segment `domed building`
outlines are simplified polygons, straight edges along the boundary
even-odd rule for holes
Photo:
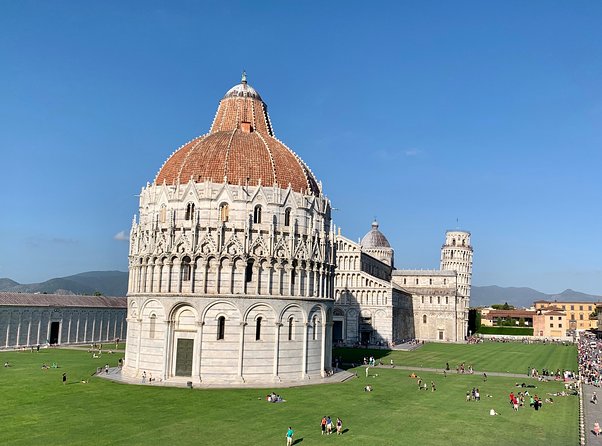
[[[333,314],[333,341],[342,345],[384,345],[391,346],[408,339],[415,339],[438,342],[463,342],[468,333],[468,312],[472,275],[472,249],[469,232],[459,230],[447,231],[444,245],[441,250],[439,269],[394,269],[394,253],[387,238],[379,229],[378,223],[374,221],[369,232],[357,243],[341,235],[340,229],[336,237],[337,267],[335,281],[335,308]]]
[[[363,237],[360,244],[363,250],[374,257],[388,265],[394,268],[394,252],[384,234],[380,231],[378,222],[374,220],[371,226],[372,226],[371,230]]]
[[[299,381],[324,375],[331,365],[331,335],[334,286],[334,235],[331,231],[331,206],[315,176],[300,157],[275,137],[267,106],[243,75],[242,82],[229,90],[221,100],[209,132],[183,145],[168,158],[152,182],[141,190],[138,222],[135,217],[130,235],[128,309],[128,337],[124,375],[131,377],[152,376],[163,380],[220,383]]]

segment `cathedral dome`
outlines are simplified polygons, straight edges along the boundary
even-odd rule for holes
[[[371,230],[362,238],[361,243],[362,248],[366,249],[375,248],[390,248],[390,245],[387,239],[382,232],[378,229],[379,225],[377,221],[373,221]]]
[[[221,100],[210,132],[189,142],[176,151],[165,163],[155,178],[155,184],[187,183],[190,179],[198,183],[206,181],[230,184],[276,186],[284,189],[290,186],[294,191],[318,196],[320,192],[318,183],[313,174],[301,158],[275,137],[267,111],[267,107],[256,90],[247,84],[244,73],[242,82],[229,90]]]

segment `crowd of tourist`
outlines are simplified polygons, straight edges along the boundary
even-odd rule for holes
[[[578,352],[579,372],[583,383],[600,387],[600,374],[602,362],[602,341],[588,336],[582,335],[578,342]]]

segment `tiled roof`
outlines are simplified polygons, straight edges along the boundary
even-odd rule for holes
[[[7,292],[0,292],[0,306],[21,306],[44,307],[82,307],[105,308],[127,308],[127,298],[123,297],[90,296],[70,295],[44,294],[19,293]]]
[[[277,186],[285,189],[290,185],[294,191],[316,195],[320,194],[318,183],[307,165],[291,150],[274,136],[266,105],[257,92],[244,81],[228,91],[220,103],[210,133],[197,138],[184,145],[167,160],[155,178],[155,184],[187,183],[190,179],[196,182],[208,181],[219,183]]]

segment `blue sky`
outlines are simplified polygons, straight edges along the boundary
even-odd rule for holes
[[[0,214],[0,275],[25,283],[91,270],[127,269],[127,242],[115,235],[128,233],[140,189],[155,176],[165,159],[180,145],[208,130],[222,94],[239,81],[242,69],[268,105],[276,135],[303,158],[319,178],[335,209],[334,220],[352,240],[363,236],[375,216],[395,250],[398,268],[437,268],[445,230],[460,227],[471,231],[474,250],[474,285],[529,286],[548,293],[569,288],[602,295],[602,231],[600,202],[602,157],[602,2],[553,2],[453,2],[363,2],[140,2],[0,1],[0,149],[4,192]]]

